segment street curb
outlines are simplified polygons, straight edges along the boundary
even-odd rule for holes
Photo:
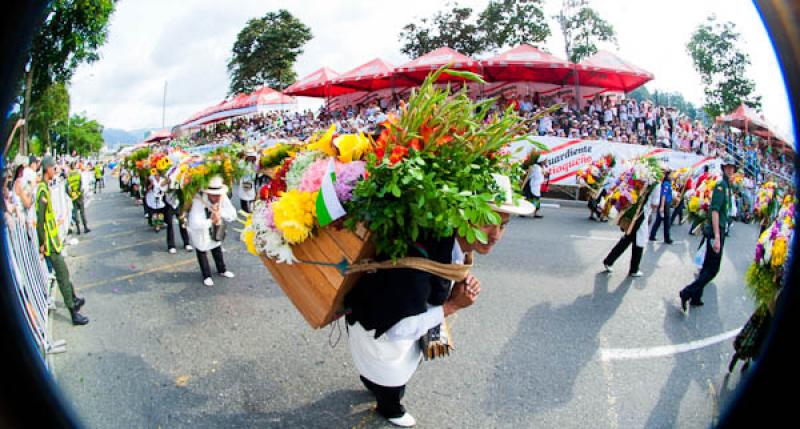
[[[587,202],[586,201],[566,199],[562,199],[542,198],[541,200],[542,204],[555,205],[562,207],[578,208],[582,208],[586,207]]]

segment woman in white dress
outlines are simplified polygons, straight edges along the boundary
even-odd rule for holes
[[[193,197],[192,204],[188,217],[188,230],[191,243],[195,249],[203,277],[203,283],[209,287],[214,285],[211,275],[207,254],[210,250],[214,259],[218,274],[226,278],[234,278],[234,274],[226,268],[221,247],[224,236],[225,222],[232,222],[236,220],[236,211],[227,195],[228,188],[223,182],[222,177],[215,176],[210,179],[208,188],[202,191]]]

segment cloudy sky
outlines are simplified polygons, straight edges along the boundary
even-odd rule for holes
[[[400,51],[398,36],[403,26],[419,17],[429,16],[446,5],[444,0],[405,0],[399,3],[380,0],[299,0],[288,2],[265,0],[240,0],[221,2],[217,0],[122,0],[112,18],[108,43],[101,48],[102,59],[94,64],[81,66],[72,81],[72,112],[85,112],[108,127],[127,129],[160,127],[162,118],[161,106],[165,80],[167,84],[166,125],[179,123],[194,112],[224,99],[228,86],[226,64],[237,33],[249,19],[284,7],[311,28],[314,37],[307,45],[296,66],[299,78],[323,65],[344,72],[375,57],[382,57],[396,66],[408,60]],[[742,34],[743,48],[752,58],[750,76],[756,80],[758,93],[762,95],[766,118],[787,133],[791,131],[791,120],[783,79],[768,36],[752,3],[747,0],[594,0],[592,4],[616,29],[619,47],[610,47],[627,60],[654,73],[656,77],[647,88],[679,92],[698,105],[702,103],[702,87],[684,47],[692,30],[710,14],[715,12],[720,19],[733,21]],[[563,41],[552,18],[550,24],[553,33],[544,46],[551,52],[563,58]],[[544,0],[547,16],[557,15],[562,0]],[[480,11],[488,0],[462,0],[458,3]]]

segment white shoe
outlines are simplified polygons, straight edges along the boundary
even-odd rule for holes
[[[227,271],[223,273],[220,273],[221,276],[227,278],[234,278],[235,276],[235,274],[234,273],[230,271]]]
[[[186,245],[185,248],[186,251],[189,252],[193,251],[195,249],[190,245]]]
[[[205,286],[209,286],[210,287],[214,285],[213,279],[209,277],[204,279],[203,282]]]
[[[392,418],[386,419],[391,423],[396,426],[401,427],[413,427],[416,425],[416,421],[414,417],[410,414],[406,412],[403,416],[396,418]]]
[[[174,254],[176,253],[176,249],[175,248],[171,248],[168,250],[170,254]]]
[[[639,271],[633,273],[629,273],[630,278],[631,277],[638,278],[643,276],[644,274],[643,272],[639,270]]]
[[[609,273],[613,273],[614,271],[614,269],[609,265],[604,264],[604,266],[605,272]]]

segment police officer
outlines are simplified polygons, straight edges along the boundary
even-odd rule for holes
[[[75,225],[77,234],[81,234],[78,215],[79,214],[83,224],[85,233],[91,232],[87,225],[84,205],[81,172],[77,165],[77,163],[73,161],[71,165],[71,169],[67,176],[67,181],[66,185],[68,194],[69,194],[73,204],[72,213],[72,219]]]
[[[69,272],[61,253],[63,245],[58,235],[58,229],[52,205],[48,183],[55,177],[55,163],[52,157],[47,156],[42,160],[43,174],[43,180],[38,185],[36,194],[37,234],[40,245],[40,253],[48,260],[54,271],[59,288],[65,304],[70,312],[72,323],[76,325],[86,325],[90,320],[78,312],[85,303],[85,299],[77,297],[69,277]]]
[[[98,161],[94,166],[94,175],[95,179],[94,188],[94,192],[97,193],[99,188],[101,191],[104,186],[104,166]]]
[[[725,230],[728,224],[728,218],[732,203],[731,181],[736,170],[736,161],[730,155],[724,159],[722,166],[724,178],[716,183],[709,208],[709,215],[703,229],[704,240],[707,240],[705,256],[702,268],[695,281],[684,288],[679,294],[683,311],[687,311],[687,302],[693,306],[703,306],[702,297],[704,288],[719,272],[725,238]]]

